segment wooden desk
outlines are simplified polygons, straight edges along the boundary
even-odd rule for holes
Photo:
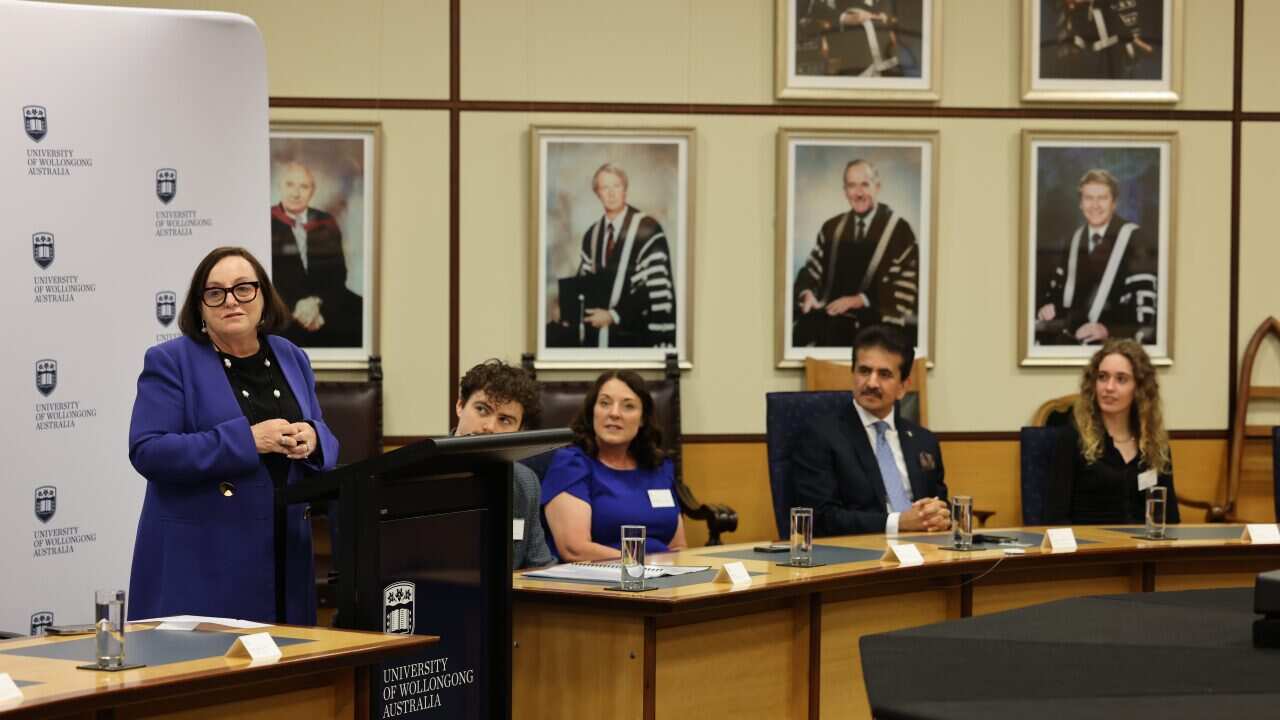
[[[803,719],[869,717],[857,640],[865,635],[1084,595],[1251,585],[1257,572],[1280,567],[1280,546],[1254,546],[1231,540],[1147,542],[1116,531],[1076,527],[1077,539],[1093,541],[1068,554],[1048,554],[1029,548],[1024,555],[1005,555],[999,550],[955,554],[920,542],[925,565],[905,568],[876,560],[803,569],[776,566],[779,555],[763,555],[745,565],[757,575],[749,589],[706,583],[629,595],[587,585],[514,578],[513,717],[517,719],[592,717],[654,720],[758,717]],[[653,561],[717,567],[734,560],[706,556],[759,543],[698,549],[653,557]],[[816,544],[884,550],[883,535],[819,539]]]
[[[0,719],[13,720],[20,718],[111,718],[115,720],[130,718],[368,718],[369,708],[370,667],[402,651],[435,643],[437,638],[276,625],[265,629],[274,636],[304,639],[310,642],[281,646],[283,657],[274,663],[250,667],[248,659],[232,659],[218,656],[112,673],[78,670],[74,667],[89,660],[71,661],[0,653],[0,672],[8,672],[19,684],[25,698],[19,705],[0,705]],[[72,642],[93,636],[41,637],[0,642],[0,651],[36,645]],[[253,632],[205,624],[198,629],[238,633]],[[130,624],[129,631],[153,628],[154,624]]]

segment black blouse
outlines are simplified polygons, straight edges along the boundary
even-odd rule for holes
[[[1148,470],[1139,453],[1128,463],[1105,432],[1103,453],[1095,463],[1086,463],[1081,451],[1080,436],[1074,422],[1060,429],[1050,470],[1045,503],[1045,522],[1049,524],[1089,525],[1094,524],[1142,524],[1145,520],[1145,493],[1138,490],[1138,475]],[[1157,475],[1157,485],[1167,489],[1166,521],[1172,524],[1181,522],[1171,472]]]
[[[291,422],[298,422],[303,420],[299,404],[265,338],[261,338],[259,351],[252,356],[239,358],[223,353],[219,353],[231,387],[242,410],[251,426],[266,420],[281,418]],[[275,486],[282,487],[287,481],[290,459],[282,454],[273,452],[259,455],[268,470]]]

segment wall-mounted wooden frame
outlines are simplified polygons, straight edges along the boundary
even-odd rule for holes
[[[1023,100],[1033,102],[1132,103],[1175,103],[1179,101],[1182,64],[1184,2],[1180,0],[1023,0]]]
[[[935,265],[939,135],[935,132],[783,129],[778,132],[775,325],[778,367],[801,367],[805,357],[850,361],[853,336],[863,327],[880,322],[899,325],[915,344],[917,357],[934,358]]]
[[[683,367],[691,367],[692,355],[694,132],[692,128],[536,127],[531,128],[529,344],[538,368],[662,368],[666,354],[675,350]]]
[[[1022,366],[1083,366],[1107,337],[1129,337],[1141,341],[1155,364],[1172,364],[1174,219],[1176,133],[1150,132],[1115,133],[1024,130],[1023,135],[1024,198],[1022,216],[1019,327]]]
[[[932,0],[775,0],[775,92],[778,99],[795,100],[887,102],[891,101],[936,102],[940,99],[940,59],[942,1]]]
[[[364,369],[370,356],[378,353],[378,294],[379,230],[381,226],[381,125],[371,123],[272,122],[270,131],[272,280],[295,320],[283,334],[305,350],[316,369]]]

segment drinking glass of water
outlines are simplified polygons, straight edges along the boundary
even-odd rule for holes
[[[1164,539],[1166,535],[1166,515],[1167,489],[1159,486],[1148,488],[1146,502],[1145,524],[1146,538],[1151,539]]]
[[[119,668],[125,664],[125,606],[126,594],[124,590],[98,590],[95,594],[96,652],[98,666],[102,668]]]
[[[621,589],[628,591],[639,591],[644,589],[645,581],[645,563],[646,525],[622,525],[621,530]]]
[[[967,550],[972,548],[973,533],[972,528],[973,515],[972,510],[972,496],[967,496],[958,495],[951,498],[951,517],[953,532],[953,546],[958,549]]]
[[[789,563],[794,566],[810,566],[813,562],[812,554],[813,536],[813,509],[806,507],[793,507],[790,511],[791,530]]]

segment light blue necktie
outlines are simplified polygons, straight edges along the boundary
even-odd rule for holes
[[[909,509],[911,504],[903,484],[901,475],[895,461],[892,450],[887,439],[886,433],[889,427],[886,421],[880,420],[873,424],[877,434],[875,453],[886,491],[890,512],[903,512]]]

